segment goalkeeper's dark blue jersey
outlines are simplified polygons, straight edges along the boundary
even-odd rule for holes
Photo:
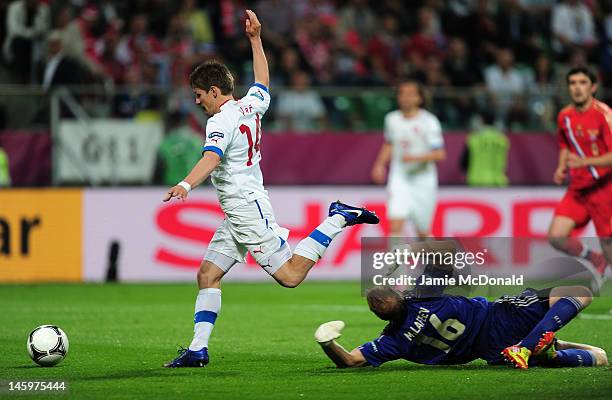
[[[390,329],[378,338],[359,347],[369,364],[376,366],[388,361],[399,359],[403,359],[422,364],[458,364],[468,362],[480,357],[475,345],[478,336],[485,324],[492,304],[483,298],[468,298],[456,296],[447,296],[431,299],[406,299],[407,315],[402,325]]]
[[[461,364],[480,358],[494,364],[501,360],[500,353],[505,347],[515,344],[527,335],[545,314],[548,309],[548,290],[538,292],[532,289],[527,289],[518,296],[505,296],[494,302],[489,302],[483,297],[470,298],[455,296],[444,296],[436,298],[422,299],[410,298],[406,300],[407,313],[403,323],[386,330],[380,337],[359,347],[369,364],[376,366],[391,360],[402,359],[423,364]]]

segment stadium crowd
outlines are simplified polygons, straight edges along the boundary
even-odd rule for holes
[[[578,0],[336,0],[227,0],[209,1],[187,0],[16,0],[0,2],[0,39],[5,82],[39,84],[47,91],[58,85],[107,82],[132,87],[116,94],[112,110],[117,117],[132,117],[140,111],[160,107],[160,97],[145,88],[150,84],[173,89],[186,85],[189,72],[195,64],[210,59],[223,60],[238,74],[237,83],[248,85],[252,75],[249,49],[243,38],[244,9],[252,6],[261,20],[273,87],[288,87],[275,99],[273,127],[283,130],[313,131],[340,125],[368,107],[368,98],[355,105],[350,100],[321,96],[316,87],[388,87],[407,77],[416,78],[435,93],[447,93],[432,98],[429,105],[446,125],[464,127],[475,113],[487,109],[508,126],[524,127],[553,123],[555,113],[566,99],[546,95],[552,87],[556,95],[568,68],[588,64],[596,69],[605,87],[612,82],[612,0]],[[171,111],[185,111],[185,99],[170,95]],[[380,116],[393,106],[392,101],[376,102]],[[474,88],[469,91],[448,88]]]

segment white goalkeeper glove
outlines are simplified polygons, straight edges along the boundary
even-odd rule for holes
[[[331,321],[320,325],[315,332],[314,336],[316,341],[320,343],[324,343],[329,342],[340,337],[341,335],[341,331],[345,328],[345,323],[342,321]]]

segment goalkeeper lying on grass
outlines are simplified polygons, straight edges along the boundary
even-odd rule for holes
[[[335,341],[341,334],[345,322],[335,321],[322,324],[315,333],[315,338],[329,358],[340,368],[367,366],[378,366],[385,362],[400,359],[423,364],[462,364],[481,358],[492,364],[508,363],[522,369],[537,365],[542,366],[571,367],[608,365],[605,350],[593,346],[562,341],[555,338],[555,332],[565,325],[591,303],[592,297],[590,290],[581,286],[565,286],[539,291],[527,289],[518,296],[505,296],[492,303],[481,297],[469,298],[458,296],[443,296],[426,298],[404,297],[393,289],[380,287],[368,291],[367,299],[370,310],[381,319],[390,322],[379,337],[349,352]]]

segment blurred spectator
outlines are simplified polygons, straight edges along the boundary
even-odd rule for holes
[[[310,88],[310,79],[307,73],[303,71],[296,71],[292,77],[292,88],[279,94],[277,104],[276,115],[279,122],[279,127],[287,131],[300,132],[309,132],[319,130],[324,127],[325,119],[325,109],[322,101],[318,94]]]
[[[175,14],[170,18],[167,32],[163,46],[165,54],[171,58],[190,58],[194,53],[194,39],[189,28],[188,21],[185,16],[185,14]]]
[[[3,45],[6,38],[7,30],[7,14],[9,5],[9,1],[3,0],[5,1],[0,1],[0,45]],[[3,55],[0,59],[4,59]]]
[[[193,50],[196,54],[203,53],[209,54],[213,52],[215,48],[215,39],[212,24],[207,10],[198,8],[196,0],[183,0],[182,6],[180,12],[182,15],[186,24],[186,28],[189,30],[190,36],[194,46]],[[172,30],[172,26],[171,24],[170,30]]]
[[[433,57],[442,57],[446,47],[446,39],[441,30],[437,21],[437,16],[432,8],[424,7],[418,11],[418,30],[414,34],[410,36],[405,44],[404,52],[413,67],[417,70],[422,70],[426,68],[426,59]]]
[[[377,74],[384,85],[393,85],[399,73],[399,62],[401,58],[402,50],[402,38],[399,29],[399,21],[393,14],[387,14],[382,17],[381,28],[367,43],[367,55],[372,64],[373,72]]]
[[[476,0],[447,0],[447,9],[455,15],[460,18],[464,18],[468,17],[475,8],[476,4]]]
[[[549,57],[546,53],[542,53],[536,58],[534,72],[534,82],[535,86],[532,88],[529,100],[529,108],[532,125],[553,128],[555,108],[554,97],[558,91],[554,86],[557,78],[554,66]]]
[[[74,59],[64,53],[62,37],[60,31],[52,31],[49,35],[47,41],[47,59],[44,67],[42,79],[42,85],[45,92],[49,92],[58,86],[75,85],[86,83],[86,73],[83,67]]]
[[[461,159],[461,167],[466,173],[466,180],[469,186],[508,186],[508,179],[506,175],[507,162],[510,143],[506,135],[494,126],[494,119],[493,115],[487,112],[482,112],[480,126],[469,134],[466,140],[466,144]]]
[[[367,54],[367,43],[375,34],[378,22],[376,16],[365,0],[351,0],[340,9],[338,22],[336,26],[337,46],[334,50],[335,79],[338,84],[347,85],[363,86],[371,83],[368,74],[373,66]]]
[[[32,67],[36,65],[40,59],[36,57],[39,47],[44,36],[50,27],[50,14],[48,5],[40,0],[17,0],[9,5],[6,16],[6,36],[3,46],[3,54],[5,62],[9,65],[19,83],[30,83],[33,76],[33,71]]]
[[[497,118],[509,124],[512,122],[521,122],[525,120],[525,109],[524,96],[528,88],[527,80],[523,74],[514,66],[514,56],[511,50],[502,48],[497,51],[496,63],[486,68],[484,74],[486,86],[491,103],[495,108]]]
[[[602,47],[601,68],[604,73],[604,84],[607,86],[612,86],[612,2],[608,1],[605,6],[604,11],[606,13],[602,22],[602,39]]]
[[[532,18],[527,12],[522,9],[519,0],[502,0],[500,9],[497,15],[496,22],[500,33],[498,45],[512,48],[519,62],[529,62],[534,60],[540,50],[540,45],[535,30]]]
[[[378,9],[378,15],[393,15],[398,21],[399,32],[404,32],[408,33],[416,31],[416,25],[417,27],[416,18],[417,11],[420,6],[420,2],[408,2],[400,0],[381,0],[374,2],[373,7]]]
[[[333,55],[333,50],[335,45],[333,32],[330,25],[323,23],[319,18],[308,19],[308,18],[299,22],[297,26],[295,35],[299,50],[303,57],[308,63],[315,76],[318,83],[331,82],[334,76]]]
[[[119,60],[118,53],[118,48],[120,41],[120,33],[117,27],[112,24],[103,36],[96,44],[96,51],[99,56],[99,65],[104,75],[112,80],[116,84],[123,84],[126,70],[126,66]]]
[[[305,18],[323,18],[328,19],[332,22],[335,23],[337,12],[334,0],[291,0],[294,16],[294,20],[299,20]]]
[[[114,113],[116,117],[123,118],[133,118],[138,117],[138,114],[144,111],[156,110],[159,106],[159,101],[158,96],[152,93],[145,85],[152,84],[151,79],[156,73],[154,64],[144,64],[143,68],[133,67],[127,71],[125,85],[115,97],[114,106]]]
[[[559,54],[566,56],[571,51],[573,47],[581,47],[586,49],[590,49],[596,44],[594,18],[592,12],[582,1],[576,0],[566,0],[554,6],[551,17],[551,28],[553,39],[553,49]]]
[[[277,76],[278,74],[278,79],[281,85],[288,86],[294,73],[302,69],[303,64],[300,57],[299,53],[295,49],[291,47],[285,47],[280,56],[280,61]]]
[[[366,41],[372,37],[378,27],[378,24],[376,16],[369,6],[367,0],[348,0],[350,1],[339,10],[338,33],[341,37],[346,39],[346,35],[357,35],[360,41]]]
[[[465,31],[465,38],[468,45],[471,50],[472,57],[481,65],[487,62],[490,58],[494,58],[499,38],[499,32],[489,0],[477,0],[477,5],[472,13],[466,18],[464,23]]]
[[[161,53],[162,49],[161,43],[148,31],[148,18],[146,14],[137,14],[132,18],[130,26],[130,31],[120,42],[117,52],[118,59],[126,65],[140,62],[140,56],[146,55],[149,58]]]
[[[182,115],[178,113],[171,113],[168,118],[166,130],[167,133],[160,145],[158,152],[158,159],[155,176],[159,178],[154,180],[164,185],[173,185],[177,182],[182,180],[191,170],[201,157],[202,138],[189,128],[183,119]]]
[[[542,33],[547,35],[550,31],[550,14],[553,7],[557,2],[557,0],[519,0],[520,6],[530,15],[533,20],[535,29],[538,33]]]
[[[115,23],[119,18],[118,12],[116,6],[117,0],[101,0],[99,3],[99,8],[102,15],[103,20],[109,23]]]
[[[553,7],[557,2],[557,0],[519,0],[520,6],[532,15],[545,14],[550,13]]]
[[[93,74],[103,74],[104,71],[100,63],[96,49],[96,38],[93,33],[92,28],[97,24],[100,14],[96,8],[92,7],[85,7],[77,19],[72,19],[71,9],[68,7],[62,7],[56,15],[55,25],[61,35],[64,53],[81,64]]]
[[[450,85],[459,88],[468,88],[482,83],[483,79],[480,67],[469,57],[469,53],[464,40],[458,37],[454,37],[449,40],[449,48],[448,55],[444,64],[444,70],[450,81]],[[475,107],[473,93],[468,90],[460,90],[455,94],[450,101],[452,105],[449,111],[448,119],[447,123],[454,126],[467,126],[472,116]]]
[[[174,13],[180,1],[170,0],[133,0],[122,2],[114,1],[117,3],[122,4],[122,7],[125,11],[129,21],[140,15],[145,15],[147,22],[147,32],[158,38],[162,38],[166,35],[167,31],[168,18]]]
[[[459,87],[469,87],[481,82],[482,82],[482,76],[480,68],[469,56],[469,52],[465,42],[461,37],[454,37],[449,40],[449,44],[448,55],[444,64],[444,70],[450,80],[451,85]]]
[[[450,80],[445,73],[440,60],[434,56],[430,56],[425,62],[423,71],[416,75],[415,78],[429,88],[447,88],[450,84]],[[443,93],[439,93],[433,90],[434,95],[431,101],[430,107],[432,112],[442,120],[446,121],[449,119],[450,107],[450,101]]]
[[[263,39],[275,52],[287,46],[288,42],[291,38],[292,30],[294,22],[294,14],[293,9],[294,5],[292,0],[259,0],[255,6],[255,10],[262,25],[267,28],[262,30]],[[305,18],[312,18],[310,15]]]

